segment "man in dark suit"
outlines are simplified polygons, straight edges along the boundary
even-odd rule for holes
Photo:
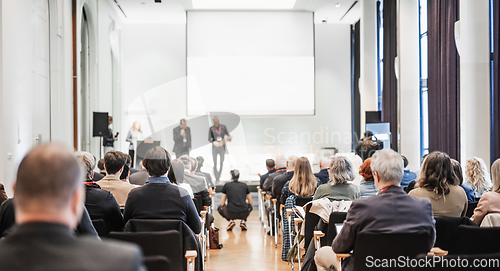
[[[278,176],[274,179],[272,186],[272,198],[276,198],[278,203],[280,202],[281,193],[283,188],[286,183],[287,182],[291,180],[294,175],[294,171],[296,160],[297,162],[298,157],[294,155],[292,155],[287,159],[286,166],[286,171],[285,173]]]
[[[315,177],[319,178],[322,184],[324,184],[328,183],[329,179],[329,176],[328,169],[331,159],[325,157],[321,159],[319,163],[320,169],[320,171],[319,172],[314,174],[315,176]]]
[[[276,164],[274,160],[272,159],[266,159],[266,167],[268,171],[268,172],[262,175],[260,173],[258,174],[260,178],[260,184],[261,190],[265,181],[269,176],[271,174],[275,172],[276,172]]]
[[[76,226],[83,211],[83,205],[85,192],[82,184],[83,176],[80,166],[72,153],[61,145],[47,144],[36,148],[29,152],[19,165],[15,187],[15,195],[14,199],[17,227],[8,235],[0,241],[0,255],[1,269],[6,271],[41,270],[143,270],[141,251],[137,246],[117,242],[101,241],[94,238],[80,237],[75,237],[72,231]]]
[[[184,118],[180,120],[180,125],[177,127],[173,129],[174,146],[173,151],[176,155],[176,159],[185,154],[189,156],[189,152],[191,149],[191,134],[190,127],[187,126],[187,122]]]
[[[318,270],[324,270],[333,264],[338,269],[335,253],[349,253],[354,247],[357,235],[361,232],[367,231],[389,233],[414,233],[425,230],[428,234],[428,249],[432,249],[435,239],[435,222],[432,213],[432,209],[429,200],[408,196],[400,186],[403,175],[403,160],[399,154],[390,149],[378,150],[373,156],[371,164],[375,185],[379,191],[378,195],[357,200],[353,202],[347,214],[343,227],[332,243],[332,247],[326,246],[321,248],[316,252],[315,259]],[[342,270],[349,271],[353,270],[354,260],[350,259],[343,264]],[[351,258],[355,257],[356,250]]]
[[[220,181],[220,177],[224,161],[225,155],[227,151],[226,144],[227,141],[231,141],[233,139],[230,135],[226,126],[222,124],[221,125],[217,116],[213,117],[213,123],[214,125],[209,128],[209,134],[208,139],[211,144],[212,142],[212,154],[214,165],[214,176],[216,180],[216,185]],[[217,160],[218,155],[220,158],[220,166],[218,169]]]

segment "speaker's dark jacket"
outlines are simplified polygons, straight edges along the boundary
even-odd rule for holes
[[[186,135],[186,142],[183,142],[184,138],[179,132],[183,129],[179,126],[173,129],[174,146],[173,151],[173,152],[177,154],[183,153],[187,153],[191,147],[191,134],[190,127],[186,127],[185,129]]]

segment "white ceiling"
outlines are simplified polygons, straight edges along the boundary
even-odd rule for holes
[[[186,23],[185,11],[199,10],[201,9],[194,9],[191,0],[164,0],[160,3],[155,3],[154,0],[116,0],[126,16],[125,22],[136,23]],[[346,15],[346,13],[357,0],[297,0],[292,10],[299,11],[311,11],[315,13],[315,23],[344,23],[351,24],[356,22],[360,17],[360,2],[356,3],[352,9]],[[270,10],[263,7],[252,10]],[[250,0],[233,0],[236,1],[252,1]],[[112,0],[113,5],[117,6]]]

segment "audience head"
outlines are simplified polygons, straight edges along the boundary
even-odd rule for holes
[[[490,189],[490,177],[485,164],[483,160],[477,157],[472,158],[468,159],[466,164],[465,171],[465,178],[474,190],[483,189]]]
[[[451,159],[453,170],[457,178],[459,183],[457,184],[462,185],[463,183],[463,174],[461,165],[457,160],[453,159]]]
[[[329,167],[331,162],[331,159],[326,157],[324,157],[319,161],[319,165],[320,169],[325,169]]]
[[[124,155],[126,160],[125,161],[125,165],[129,166],[130,168],[132,161],[132,160],[131,156],[127,154],[122,154]]]
[[[373,181],[373,175],[371,167],[371,158],[367,158],[360,167],[359,174],[362,176],[365,181]]]
[[[186,119],[181,119],[180,121],[180,125],[179,126],[183,129],[185,129],[187,127],[187,123]]]
[[[106,171],[107,175],[115,175],[119,172],[121,176],[121,172],[125,163],[126,158],[125,157],[122,152],[116,151],[110,151],[105,154],[104,159],[104,167]]]
[[[275,161],[272,159],[266,159],[266,166],[268,171],[274,169],[276,165],[275,166]]]
[[[425,160],[429,154],[429,153],[425,154],[421,157],[421,164],[422,166]]]
[[[239,170],[235,169],[234,169],[230,171],[232,181],[238,181],[240,176],[240,174]]]
[[[84,170],[86,175],[84,180],[92,180],[94,174],[95,162],[95,157],[91,154],[87,152],[79,151],[75,153],[75,155],[77,159],[80,163]]]
[[[348,181],[352,181],[354,179],[355,175],[352,164],[346,157],[342,156],[333,156],[330,162],[329,169],[329,183],[332,185],[344,183]]]
[[[292,156],[289,156],[286,162],[286,169],[289,170],[293,170],[295,168],[296,162],[298,158],[298,157],[294,155],[290,155]]]
[[[15,187],[15,198],[14,196],[16,222],[19,224],[38,221],[53,222],[63,224],[71,228],[75,228],[82,214],[85,195],[82,183],[84,176],[82,168],[72,152],[64,146],[56,144],[45,144],[31,150],[24,158],[19,165]]]
[[[119,178],[119,179],[123,181],[128,180],[128,179],[130,175],[130,168],[127,163],[123,167],[123,169],[121,174]]]
[[[189,159],[191,166],[190,172],[194,172],[196,171],[198,166],[198,162],[195,158],[191,157],[189,157]]]
[[[171,183],[178,184],[180,184],[184,182],[184,166],[183,162],[178,159],[174,159],[172,162],[171,168],[168,173],[168,177]]]
[[[201,167],[203,167],[204,162],[204,158],[202,156],[198,156],[197,158],[196,156],[197,163],[198,161],[198,166],[196,171],[201,171]]]
[[[218,127],[219,125],[219,120],[217,116],[214,116],[213,118],[213,122],[214,126]]]
[[[276,160],[276,167],[279,168],[286,168],[286,161],[287,161],[283,155],[280,155]]]
[[[305,197],[310,196],[314,193],[317,186],[317,182],[316,178],[313,173],[311,167],[309,160],[305,157],[301,157],[297,159],[296,158],[294,174],[290,181],[289,186],[290,191],[296,195]]]
[[[178,158],[182,162],[184,166],[184,170],[190,172],[191,172],[191,168],[192,166],[191,162],[189,158],[189,156],[185,155],[183,155]]]
[[[135,121],[133,124],[131,129],[134,130],[141,132],[142,132],[141,130],[141,126],[139,121]]]
[[[160,146],[156,146],[148,151],[145,156],[142,162],[144,167],[148,171],[149,176],[154,177],[161,177],[166,175],[170,168],[171,164],[171,159],[169,154],[167,150]]]
[[[492,164],[491,169],[491,173],[493,185],[492,191],[499,192],[500,192],[500,159],[498,159]]]
[[[403,155],[401,155],[401,156],[403,160],[403,164],[404,168],[408,168],[407,167],[409,163],[408,159]]]
[[[426,189],[430,191],[434,191],[438,195],[444,195],[449,193],[451,185],[458,185],[459,181],[454,171],[450,157],[446,153],[435,151],[428,155],[425,159],[421,169],[421,173],[420,178],[418,181],[418,187]]]
[[[100,172],[104,172],[105,171],[104,166],[104,159],[100,159],[97,164],[98,169],[99,167]]]
[[[372,156],[370,165],[375,183],[378,190],[388,185],[395,185],[399,186],[404,174],[403,161],[400,155],[396,152],[391,149],[383,149],[378,151]]]

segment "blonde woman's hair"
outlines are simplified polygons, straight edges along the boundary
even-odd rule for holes
[[[486,166],[482,158],[474,157],[467,160],[465,171],[465,177],[467,181],[474,190],[485,190],[489,189],[491,184],[490,179],[489,172],[488,174]]]
[[[306,157],[301,157],[296,160],[294,172],[294,175],[289,184],[289,188],[291,192],[298,196],[308,197],[313,195],[317,187],[317,182],[316,178],[313,173],[309,161]]]
[[[330,160],[329,171],[329,183],[332,185],[344,183],[348,181],[352,181],[354,179],[355,175],[351,162],[344,156],[335,156]]]
[[[492,164],[491,169],[491,173],[493,185],[492,191],[499,192],[500,192],[500,159],[498,159]]]

